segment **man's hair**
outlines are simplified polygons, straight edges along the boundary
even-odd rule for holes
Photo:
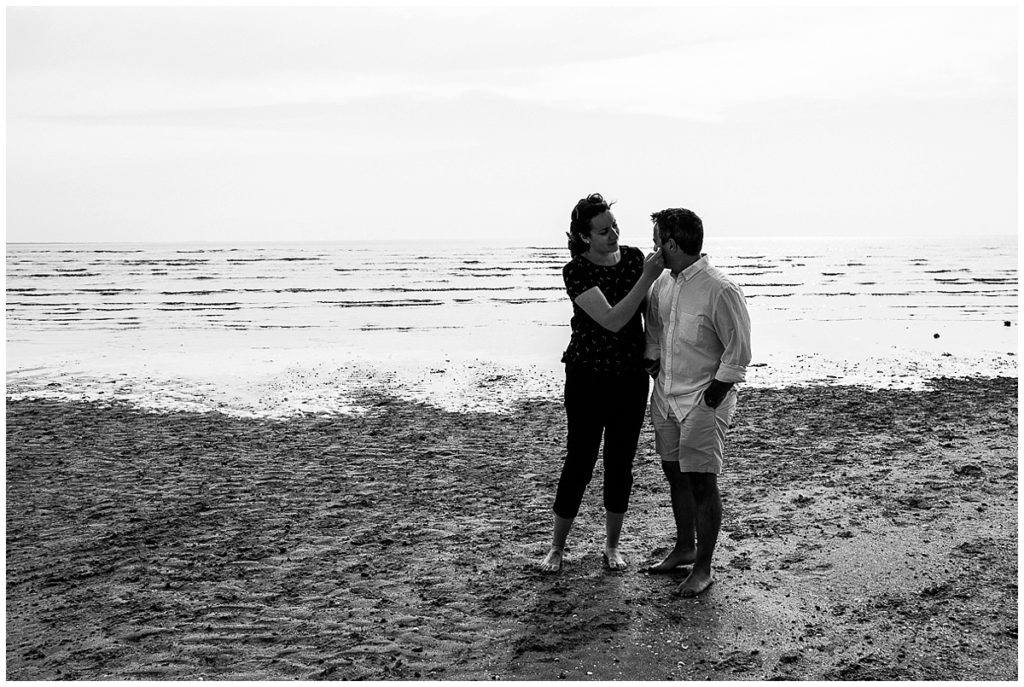
[[[703,242],[703,225],[701,219],[692,211],[682,208],[671,208],[652,213],[651,219],[655,223],[662,243],[672,238],[686,255],[700,255]]]
[[[605,200],[601,194],[593,193],[577,202],[571,214],[570,223],[570,228],[567,234],[570,253],[574,257],[586,251],[590,247],[583,239],[588,236],[591,230],[590,221],[595,217],[610,209],[611,203]]]

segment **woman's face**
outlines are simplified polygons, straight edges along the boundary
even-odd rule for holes
[[[613,253],[619,250],[618,240],[619,236],[619,230],[613,214],[608,210],[590,219],[589,250],[595,253]]]

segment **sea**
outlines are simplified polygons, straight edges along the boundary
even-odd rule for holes
[[[299,413],[365,413],[367,391],[412,399],[459,411],[510,412],[520,400],[560,397],[563,375],[560,357],[569,339],[571,308],[560,275],[569,254],[563,245],[498,245],[486,242],[358,241],[326,243],[208,244],[6,244],[6,397],[122,401],[153,410],[215,411],[244,416],[285,417]],[[1018,281],[1016,236],[980,238],[837,237],[707,239],[708,258],[741,285],[751,315],[753,352],[747,385],[770,387],[833,384],[926,389],[931,379],[944,376],[1017,376]]]

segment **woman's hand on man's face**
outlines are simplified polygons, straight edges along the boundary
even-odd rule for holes
[[[664,259],[660,247],[646,257],[644,261],[643,272],[643,276],[649,279],[655,279],[659,276],[665,268]]]

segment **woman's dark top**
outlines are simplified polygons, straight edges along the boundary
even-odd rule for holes
[[[626,296],[640,278],[643,270],[644,255],[637,247],[620,246],[620,262],[610,266],[596,265],[580,254],[563,267],[563,277],[568,296],[573,303],[572,332],[570,342],[562,357],[568,368],[579,368],[602,373],[618,374],[642,371],[645,340],[640,306],[625,326],[617,333],[604,328],[574,302],[577,297],[595,286],[600,288],[610,305],[614,306]]]

